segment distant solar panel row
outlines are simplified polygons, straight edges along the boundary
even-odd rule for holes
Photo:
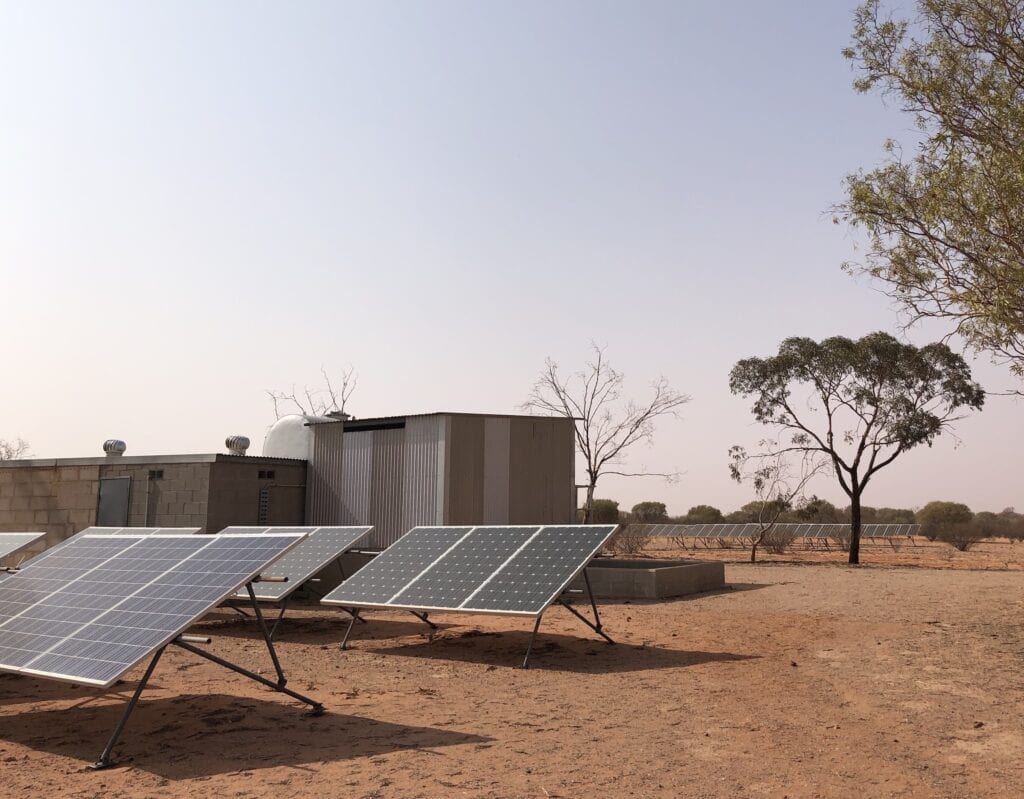
[[[79,535],[35,559],[0,584],[0,669],[105,687],[176,636],[303,538],[298,534],[256,536],[126,535]]]
[[[758,524],[753,523],[717,524],[664,524],[642,525],[648,536],[655,537],[732,538],[741,538],[756,535],[761,528]],[[802,538],[820,538],[841,536],[849,532],[850,524],[834,523],[824,524],[783,522],[774,524],[775,529],[787,530]],[[862,537],[875,538],[889,538],[903,536],[914,536],[920,534],[920,526],[916,524],[863,524],[861,531]]]
[[[531,616],[539,616],[600,549],[617,527],[613,525],[553,526],[419,527],[411,531],[321,600],[326,604],[432,611],[439,610]]]

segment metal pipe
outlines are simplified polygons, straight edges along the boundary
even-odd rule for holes
[[[208,644],[212,642],[212,637],[186,634],[178,635],[178,639],[189,643],[198,644]]]
[[[190,652],[262,684],[276,691],[283,693],[311,706],[313,710],[313,716],[323,715],[324,709],[322,704],[293,690],[286,687],[281,683],[276,683],[262,676],[199,648],[180,640],[174,640],[174,644]]]
[[[528,663],[541,621],[543,614],[543,610],[537,618],[530,638],[526,652],[522,665],[522,669],[528,669]]]

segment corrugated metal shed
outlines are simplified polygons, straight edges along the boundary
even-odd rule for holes
[[[417,524],[475,524],[570,523],[574,514],[574,455],[573,420],[562,418],[452,414],[431,414],[414,416],[340,421],[313,425],[314,441],[309,468],[308,524],[374,524],[373,546],[385,547]]]

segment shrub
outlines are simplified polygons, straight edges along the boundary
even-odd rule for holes
[[[766,531],[761,544],[767,551],[773,554],[785,554],[797,538],[797,532],[789,525],[784,524],[782,525],[776,525]]]
[[[958,525],[951,525],[938,530],[937,539],[950,544],[960,551],[967,551],[976,543],[986,537],[986,532],[982,526],[974,523],[966,523]]]
[[[633,555],[642,552],[648,545],[650,541],[642,525],[634,524],[624,524],[609,540],[608,547],[614,554]]]

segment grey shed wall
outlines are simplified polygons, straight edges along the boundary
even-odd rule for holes
[[[341,423],[316,425],[308,479],[310,485],[307,518],[309,524],[374,524],[373,546],[386,547],[414,526],[428,524],[465,524],[570,523],[574,514],[574,444],[572,420],[523,417],[497,417],[438,414],[405,418],[404,426],[370,430],[344,429]]]

